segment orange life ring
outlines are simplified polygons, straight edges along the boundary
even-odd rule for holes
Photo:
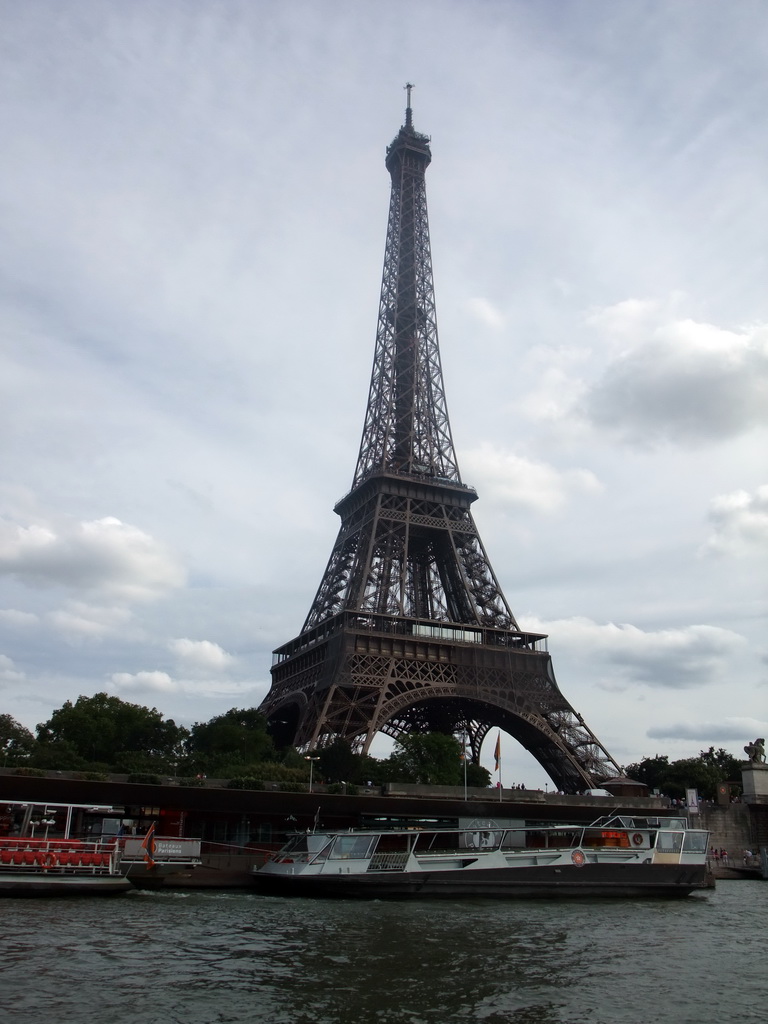
[[[573,863],[576,867],[580,867],[584,866],[585,862],[585,857],[584,853],[580,850],[573,850],[571,857]]]
[[[52,851],[48,851],[43,855],[42,866],[44,870],[58,866],[58,857],[56,853]]]
[[[639,833],[635,833],[632,838],[633,844],[639,846],[643,844],[643,835]]]

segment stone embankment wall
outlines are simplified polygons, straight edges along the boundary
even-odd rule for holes
[[[702,827],[711,831],[710,846],[719,850],[726,850],[728,854],[728,862],[716,861],[711,865],[717,877],[732,877],[732,869],[744,867],[744,851],[749,850],[754,854],[758,853],[754,845],[752,821],[748,806],[743,803],[732,803],[725,805],[702,805],[699,816]],[[696,816],[691,815],[690,819],[693,825]]]

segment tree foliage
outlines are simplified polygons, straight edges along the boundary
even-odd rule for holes
[[[234,708],[203,723],[196,723],[192,726],[187,743],[187,750],[192,768],[211,773],[223,772],[228,774],[244,766],[275,759],[276,755],[274,744],[267,731],[266,719],[254,709]]]
[[[463,768],[461,758],[462,751],[460,742],[452,736],[434,732],[430,733],[402,735],[396,742],[395,749],[390,758],[390,762],[399,781],[412,782],[424,784],[457,786],[463,783]]]
[[[0,714],[0,752],[3,766],[24,764],[29,758],[34,748],[35,738],[31,731],[24,727],[8,714]]]
[[[707,751],[701,751],[698,757],[685,758],[670,763],[668,756],[647,757],[635,764],[628,765],[624,770],[626,775],[648,786],[651,791],[655,789],[668,796],[676,798],[684,798],[686,789],[695,788],[703,799],[715,799],[719,784],[726,782],[739,782],[741,777],[739,760],[722,748],[709,747]]]
[[[469,787],[486,788],[491,785],[491,774],[487,769],[480,765],[470,761],[467,765],[467,784]]]
[[[318,761],[315,767],[319,775],[326,781],[331,783],[344,781],[356,783],[362,781],[360,777],[362,765],[360,756],[354,753],[349,742],[341,738],[336,738],[333,742],[311,754],[318,757]]]
[[[181,745],[188,734],[185,728],[177,726],[173,720],[165,720],[159,711],[127,702],[105,693],[98,693],[92,697],[80,696],[74,704],[70,700],[54,712],[49,720],[37,726],[37,737],[39,746],[52,748],[59,744],[66,744],[68,750],[88,762],[99,762],[110,766],[120,762],[125,766],[127,754],[134,753],[146,763],[149,758],[157,768],[170,769],[182,754]]]

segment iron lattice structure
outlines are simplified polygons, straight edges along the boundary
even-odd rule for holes
[[[478,494],[461,481],[449,424],[439,352],[424,172],[431,161],[429,138],[413,130],[410,91],[405,123],[385,154],[392,184],[373,370],[359,456],[350,492],[334,507],[342,523],[323,578],[299,636],[274,652],[271,689],[260,709],[277,741],[310,750],[342,737],[364,753],[378,731],[395,738],[407,733],[436,731],[468,737],[476,763],[486,734],[494,727],[508,732],[533,754],[560,790],[574,793],[619,773],[619,767],[558,689],[544,636],[519,630],[481,543],[470,509]]]

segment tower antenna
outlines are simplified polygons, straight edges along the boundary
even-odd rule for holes
[[[412,127],[411,93],[412,89],[415,87],[413,83],[407,82],[404,87],[407,92],[407,97],[406,116],[405,127],[411,129]]]

